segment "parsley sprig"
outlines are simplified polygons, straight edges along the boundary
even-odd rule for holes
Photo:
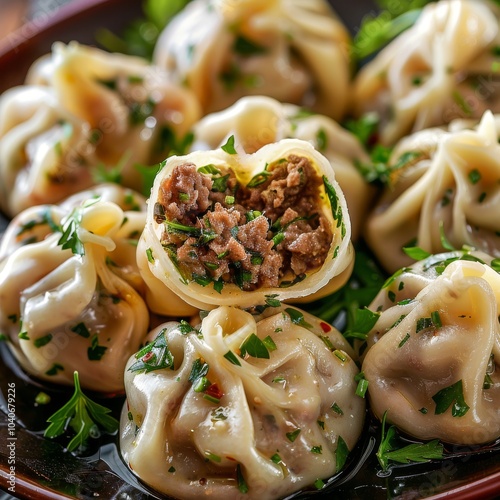
[[[85,445],[89,437],[96,433],[98,427],[103,428],[106,432],[111,434],[116,432],[120,423],[109,414],[111,410],[99,404],[94,402],[83,393],[80,386],[78,372],[74,371],[74,383],[75,389],[72,398],[60,409],[47,420],[50,424],[44,433],[44,437],[53,438],[62,435],[70,426],[76,434],[71,440],[67,446],[67,451],[73,451]]]
[[[402,447],[398,447],[398,434],[395,426],[391,424],[386,433],[385,428],[387,414],[387,410],[383,416],[382,420],[381,441],[376,455],[378,460],[384,471],[388,470],[390,461],[402,464],[406,464],[412,462],[428,462],[433,459],[443,459],[443,446],[437,439],[426,443],[415,443]]]

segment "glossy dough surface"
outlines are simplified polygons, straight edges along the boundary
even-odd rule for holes
[[[224,109],[246,95],[266,95],[284,102],[305,106],[339,120],[347,110],[350,73],[348,54],[349,33],[324,0],[209,0],[194,0],[167,26],[161,35],[155,49],[154,62],[169,72],[177,83],[184,82],[199,98],[205,113]]]
[[[125,376],[127,399],[121,421],[121,452],[134,473],[158,491],[179,498],[252,498],[269,499],[281,497],[335,473],[339,438],[352,450],[359,436],[364,422],[365,401],[354,394],[356,387],[354,379],[358,369],[348,353],[351,349],[339,332],[331,328],[326,332],[317,318],[304,313],[302,326],[291,320],[290,310],[300,313],[297,309],[281,308],[268,310],[260,318],[238,309],[224,306],[210,312],[200,325],[201,336],[195,330],[188,333],[177,323],[167,323],[150,333],[151,339],[161,333],[173,358],[173,366],[147,372],[133,369],[144,357],[131,357]],[[267,359],[247,355],[242,359],[238,354],[240,347],[253,333],[260,339],[271,338],[275,345]],[[208,369],[204,373],[212,385],[203,392],[196,392],[193,365],[206,362]],[[326,345],[321,336],[329,339],[333,348],[342,353],[343,362]],[[330,408],[335,404],[343,411],[342,415]],[[217,392],[217,400],[204,397]],[[248,488],[247,494],[242,491],[242,480]]]
[[[477,0],[452,0],[429,3],[414,25],[398,37],[362,68],[356,78],[354,96],[355,109],[358,114],[370,111],[377,111],[381,117],[380,138],[383,144],[391,145],[406,134],[429,127],[442,125],[461,117],[479,117],[487,110],[499,111],[499,88],[495,76],[494,64],[496,59],[494,50],[500,40],[497,9],[492,2]]]
[[[145,212],[123,210],[113,202],[91,198],[82,204],[73,199],[60,206],[48,205],[29,208],[17,216],[8,227],[0,248],[0,329],[8,335],[10,347],[25,370],[41,379],[57,383],[72,384],[75,369],[79,372],[82,387],[103,392],[123,391],[123,370],[128,357],[137,350],[148,330],[149,313],[140,293],[144,287],[135,262],[135,243],[145,222]],[[103,187],[96,190],[120,197],[131,195],[124,188]],[[64,235],[69,246],[64,247]]]
[[[489,443],[500,437],[500,380],[499,376],[500,342],[499,310],[500,298],[500,276],[490,267],[491,257],[481,253],[456,252],[433,256],[403,271],[375,298],[370,308],[381,312],[379,319],[368,336],[368,350],[364,358],[362,369],[369,384],[368,389],[371,408],[380,420],[386,410],[388,421],[419,439],[428,440],[437,438],[449,443],[468,445]]]
[[[70,195],[93,185],[97,175],[119,169],[120,182],[135,189],[141,189],[141,177],[136,164],[147,165],[163,160],[177,142],[182,140],[192,125],[200,116],[199,104],[192,93],[171,83],[165,73],[140,58],[118,54],[112,54],[74,42],[67,45],[60,43],[54,44],[52,53],[34,64],[28,75],[26,85],[13,88],[3,94],[0,101],[0,207],[11,216],[30,206],[58,202]]]
[[[500,256],[500,219],[498,215],[500,207],[500,190],[498,182],[500,175],[500,146],[498,142],[498,126],[492,114],[487,111],[478,126],[473,129],[465,129],[458,122],[449,133],[437,128],[419,132],[402,140],[395,148],[393,155],[394,161],[404,153],[413,155],[413,160],[400,170],[394,172],[391,184],[387,187],[368,219],[366,227],[366,239],[374,253],[388,271],[392,272],[411,263],[411,259],[401,249],[406,246],[419,246],[431,254],[443,251],[442,235],[457,249],[466,244],[496,256]]]

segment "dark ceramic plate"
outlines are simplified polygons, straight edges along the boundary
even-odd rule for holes
[[[1,348],[0,377],[0,489],[0,500],[11,498],[32,499],[63,499],[148,500],[160,497],[137,481],[121,460],[114,437],[108,437],[95,441],[84,456],[78,457],[64,451],[64,439],[52,441],[42,438],[47,418],[69,399],[71,392],[64,388],[42,386],[51,397],[49,405],[35,407],[34,400],[42,387],[23,373],[2,344]],[[414,500],[423,498],[464,500],[496,498],[500,493],[500,446],[480,449],[463,448],[449,449],[445,460],[432,463],[394,467],[390,474],[382,474],[375,457],[378,431],[367,418],[366,431],[359,445],[351,454],[345,471],[333,478],[323,491],[305,491],[294,495],[294,499],[317,498],[368,499],[372,500],[394,498]],[[93,43],[94,35],[99,27],[106,27],[118,34],[132,20],[141,15],[141,0],[77,0],[53,14],[49,14],[37,23],[25,26],[0,42],[0,93],[12,86],[23,82],[27,69],[36,58],[50,51],[51,44],[55,41],[77,40],[83,43]],[[351,2],[332,0],[333,6],[354,32],[364,14],[374,10],[373,2],[362,0]],[[100,402],[112,408],[114,415],[118,418],[124,398],[120,396]],[[8,221],[0,215],[0,234]]]

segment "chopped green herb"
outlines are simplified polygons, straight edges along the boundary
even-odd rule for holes
[[[34,342],[35,347],[39,348],[42,347],[46,345],[52,340],[53,336],[54,335],[50,334],[50,333],[42,337],[35,339]]]
[[[216,175],[220,175],[221,171],[216,168],[213,164],[209,164],[204,166],[197,169],[198,172],[204,174]]]
[[[71,328],[71,332],[72,331],[77,334],[84,338],[88,338],[90,337],[90,333],[86,326],[83,322],[78,323],[78,324]]]
[[[224,353],[224,357],[233,364],[239,366],[241,366],[241,364],[237,357],[232,351],[228,351],[225,355]]]
[[[51,397],[47,394],[44,392],[39,392],[35,398],[35,403],[38,405],[45,405],[51,402]]]
[[[466,116],[470,117],[473,115],[473,111],[469,104],[464,97],[458,90],[454,90],[452,93],[452,97],[455,102],[461,110]]]
[[[233,51],[241,56],[248,57],[256,55],[260,55],[266,53],[268,49],[264,46],[259,44],[240,34],[235,38],[235,39],[232,47]]]
[[[293,431],[286,433],[286,435],[287,439],[291,442],[294,442],[300,433],[302,429],[298,428]]]
[[[461,417],[465,415],[469,409],[469,407],[466,403],[464,397],[462,380],[460,380],[450,386],[442,389],[435,394],[432,398],[436,404],[435,413],[437,415],[445,413],[450,406],[452,407],[451,412],[453,417]]]
[[[310,451],[313,453],[318,454],[322,454],[322,446],[320,445],[318,446],[313,446]]]
[[[227,183],[229,179],[230,175],[231,174],[226,174],[228,175],[213,178],[212,191],[224,193],[227,189]]]
[[[246,482],[242,473],[240,464],[238,464],[237,467],[237,479],[238,489],[241,493],[245,494],[249,492],[249,488]]]
[[[64,221],[61,228],[62,234],[57,244],[61,246],[64,249],[70,249],[72,253],[81,256],[85,255],[85,249],[78,233],[82,219],[83,214],[81,209],[75,207]]]
[[[91,346],[87,350],[88,359],[92,361],[100,361],[104,355],[107,349],[107,347],[98,344],[98,336],[96,333],[91,340]]]
[[[472,184],[476,184],[480,181],[482,177],[480,171],[477,169],[473,169],[475,170],[470,171],[468,175],[469,180]]]
[[[54,363],[52,367],[44,373],[49,376],[53,376],[57,375],[58,372],[64,370],[64,368],[61,364],[55,363]]]
[[[318,478],[318,479],[315,480],[314,485],[317,490],[321,490],[325,485],[324,481],[323,480]]]
[[[235,140],[234,135],[231,135],[227,140],[227,142],[223,145],[221,147],[222,150],[231,155],[237,154],[237,152],[235,148]]]
[[[208,460],[218,463],[222,462],[221,461],[221,457],[208,451],[204,451],[206,452],[204,453]]]
[[[181,320],[177,328],[182,335],[186,335],[193,332],[194,333],[199,334],[199,331],[191,325],[185,320]]]
[[[358,382],[357,389],[356,387],[355,394],[358,396],[364,398],[369,385],[368,380],[366,380],[363,372],[359,372],[354,378],[354,380]]]
[[[317,131],[316,136],[316,144],[318,151],[323,152],[326,150],[328,142],[328,138],[325,129],[321,128]]]
[[[403,247],[403,249],[402,249],[408,256],[416,261],[424,260],[424,259],[428,258],[431,254],[428,252],[419,247]]]
[[[152,371],[169,368],[173,368],[174,364],[174,358],[169,349],[166,338],[167,329],[163,328],[152,342],[144,347],[135,354],[137,361],[128,368],[128,371],[135,372],[141,372],[148,373]]]
[[[347,356],[344,352],[337,349],[333,351],[333,354],[343,363],[344,363],[348,360]]]
[[[340,408],[336,402],[334,402],[331,406],[331,408],[335,413],[339,415],[343,415],[344,414],[341,408]]]
[[[273,351],[277,349],[277,347],[273,339],[268,334],[262,341],[266,347],[269,351]]]
[[[243,357],[247,354],[252,357],[259,358],[269,359],[270,357],[269,351],[264,342],[253,332],[249,337],[247,337],[240,347],[241,355]]]
[[[341,436],[339,434],[338,439],[337,446],[335,454],[336,458],[336,472],[339,472],[343,468],[345,464],[350,451],[347,446],[347,445]]]
[[[354,314],[353,324],[351,329],[347,330],[345,334],[345,338],[356,338],[362,340],[366,340],[368,334],[374,327],[378,320],[380,316],[380,312],[374,312],[365,307],[366,308],[360,309],[355,309]]]
[[[267,172],[269,171],[265,170],[253,176],[251,180],[247,183],[247,188],[254,188],[266,182],[271,175],[272,177],[272,172]]]
[[[293,323],[301,326],[305,328],[312,328],[311,324],[305,321],[304,314],[298,310],[293,308],[286,308],[284,311],[289,315],[292,322]]]
[[[30,336],[29,338],[27,331],[22,331],[18,334],[18,338],[24,340],[30,340]]]
[[[410,339],[410,335],[408,332],[406,335],[401,341],[398,345],[398,348],[404,347],[402,346]]]

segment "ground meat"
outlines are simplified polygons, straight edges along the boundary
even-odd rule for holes
[[[261,287],[279,287],[281,280],[291,280],[322,265],[328,253],[333,236],[327,221],[321,214],[319,192],[322,181],[307,158],[292,155],[269,166],[264,181],[251,188],[240,186],[234,173],[230,169],[211,176],[199,173],[195,165],[187,163],[174,168],[170,178],[165,180],[160,190],[157,222],[166,221],[166,228],[161,242],[172,251],[172,246],[177,252],[177,260],[186,276],[203,277],[203,283],[212,281],[234,283],[246,291]],[[169,227],[169,220],[189,227]]]
[[[178,166],[174,169],[171,176],[162,184],[158,201],[164,208],[165,217],[169,220],[176,220],[183,224],[191,224],[198,213],[206,211],[210,205],[209,195],[213,183],[209,176],[200,174],[194,164],[187,163]]]

